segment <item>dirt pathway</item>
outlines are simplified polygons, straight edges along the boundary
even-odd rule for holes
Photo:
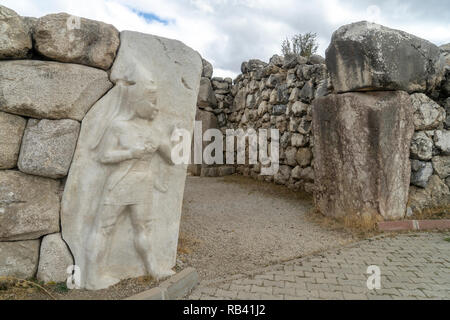
[[[180,233],[179,258],[183,265],[196,267],[202,280],[230,276],[303,256],[311,253],[347,243],[352,239],[351,235],[340,232],[327,230],[312,222],[306,216],[312,205],[312,199],[306,195],[286,189],[287,188],[239,176],[232,176],[223,178],[210,178],[188,177],[186,184]]]

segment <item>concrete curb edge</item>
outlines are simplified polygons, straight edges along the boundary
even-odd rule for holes
[[[174,300],[184,296],[194,289],[198,285],[199,281],[199,277],[196,269],[192,268],[187,268],[159,284],[159,286],[129,297],[123,300]]]

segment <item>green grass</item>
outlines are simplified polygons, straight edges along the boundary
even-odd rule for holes
[[[445,238],[444,241],[450,242],[450,238]]]
[[[57,283],[54,288],[55,291],[59,293],[66,293],[70,290],[67,287],[65,282],[60,282],[62,283]]]

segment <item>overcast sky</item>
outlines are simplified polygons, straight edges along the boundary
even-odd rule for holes
[[[297,33],[317,32],[320,44],[319,54],[323,55],[329,43],[333,31],[342,25],[362,20],[367,20],[412,33],[439,45],[450,43],[450,0],[418,0],[408,1],[386,0],[382,1],[318,0],[79,0],[0,0],[0,4],[15,10],[19,15],[39,17],[51,13],[64,12],[113,24],[120,30],[133,30],[181,40],[196,50],[214,65],[214,76],[236,76],[240,71],[241,62],[253,58],[257,58],[266,61],[274,54],[279,54],[282,40]]]

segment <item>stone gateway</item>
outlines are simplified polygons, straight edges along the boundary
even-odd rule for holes
[[[382,220],[399,220],[420,214],[450,212],[450,45],[438,46],[405,32],[363,21],[341,27],[334,34],[325,59],[319,56],[304,57],[296,54],[274,55],[267,63],[254,58],[241,64],[241,73],[235,79],[213,77],[213,66],[196,52],[179,41],[131,31],[119,31],[112,25],[63,13],[51,14],[39,18],[23,17],[0,4],[0,178],[0,277],[36,278],[44,282],[65,282],[68,268],[81,271],[81,288],[94,290],[106,288],[124,279],[150,275],[157,279],[171,275],[175,266],[187,164],[175,165],[171,156],[179,150],[173,146],[183,145],[183,150],[191,150],[190,141],[178,141],[178,127],[192,134],[195,119],[202,121],[196,129],[200,136],[209,129],[215,129],[214,144],[220,134],[266,130],[271,133],[269,143],[258,151],[269,149],[273,174],[266,176],[268,166],[245,155],[245,163],[220,163],[208,160],[190,167],[190,174],[206,177],[240,174],[266,182],[283,185],[300,193],[314,194],[316,208],[325,215],[339,218],[354,215]],[[245,151],[255,151],[252,146],[236,144],[229,150],[214,149],[214,159],[235,159]],[[192,149],[201,151],[202,143]]]

